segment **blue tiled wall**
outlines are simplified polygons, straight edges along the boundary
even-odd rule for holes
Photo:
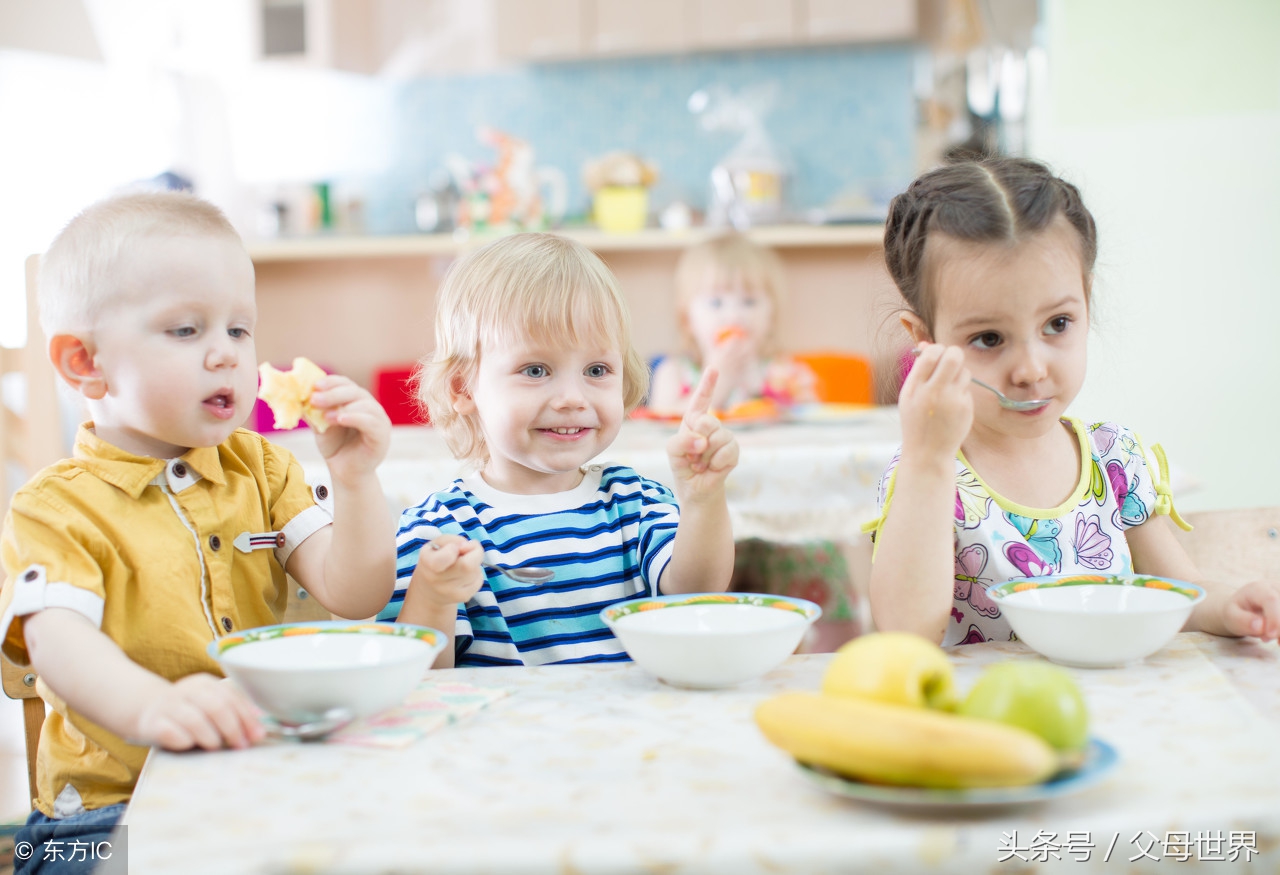
[[[789,206],[798,210],[824,205],[836,194],[862,189],[874,194],[896,191],[910,180],[914,166],[914,106],[912,96],[912,48],[901,45],[745,52],[540,65],[485,75],[424,78],[399,86],[395,170],[370,185],[368,222],[373,233],[414,231],[412,202],[447,154],[456,153],[476,162],[492,162],[493,152],[475,139],[478,125],[492,125],[531,142],[539,163],[560,167],[569,181],[569,214],[585,212],[588,198],[581,177],[583,163],[613,149],[631,150],[658,164],[662,178],[651,199],[656,207],[678,197],[701,209],[707,202],[709,169],[735,145],[740,134],[704,131],[686,106],[691,93],[717,84],[735,92],[773,80],[779,86],[775,106],[765,122],[769,133],[790,158],[795,172],[788,195]]]

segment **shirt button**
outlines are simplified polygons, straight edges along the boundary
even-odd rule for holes
[[[175,463],[172,468],[172,472],[174,476],[181,479],[187,477],[187,469],[183,463]]]
[[[219,535],[214,534],[209,537],[208,541],[211,549],[216,552],[216,551],[220,550],[221,542]]]
[[[276,548],[283,548],[286,543],[286,537],[282,531],[276,535]]]
[[[38,576],[38,572],[33,569],[27,571],[24,576],[24,580],[29,582],[35,580]]]
[[[328,498],[329,492],[326,486],[322,484],[316,487],[315,492],[317,498],[322,501]]]
[[[225,631],[228,632],[232,631],[233,625],[232,620],[228,617],[224,616],[221,620],[221,623]]]

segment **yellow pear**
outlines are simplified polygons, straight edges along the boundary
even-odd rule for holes
[[[890,704],[950,711],[956,707],[953,666],[940,646],[918,635],[902,632],[885,632],[865,635],[854,639],[841,647],[832,658],[825,673],[822,688],[824,696],[870,699]]]

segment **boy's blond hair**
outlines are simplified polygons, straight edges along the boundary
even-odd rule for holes
[[[481,467],[488,462],[488,451],[477,417],[460,415],[452,406],[451,391],[468,390],[475,382],[483,344],[498,345],[529,337],[559,345],[576,345],[603,338],[613,342],[622,353],[624,407],[630,413],[647,394],[649,375],[645,363],[631,343],[630,312],[613,274],[596,255],[580,243],[552,234],[525,233],[504,237],[465,256],[451,267],[438,293],[435,325],[436,349],[420,362],[415,377],[418,399],[456,457]]]
[[[46,337],[93,330],[100,313],[120,294],[116,268],[121,259],[127,257],[132,243],[142,237],[211,235],[241,241],[238,233],[218,208],[194,195],[181,192],[138,192],[110,197],[89,206],[66,225],[41,258],[38,293],[40,322]]]
[[[785,272],[781,259],[772,249],[755,243],[741,233],[731,232],[691,246],[683,252],[677,264],[675,276],[676,304],[681,335],[687,351],[700,360],[700,352],[688,327],[686,315],[691,300],[708,290],[708,281],[714,284],[740,282],[747,287],[764,293],[772,303],[774,316],[767,335],[762,339],[760,352],[766,356],[776,350],[779,332],[778,327],[787,295]]]

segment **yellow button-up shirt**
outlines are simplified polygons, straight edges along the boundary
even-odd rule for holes
[[[21,666],[28,664],[22,618],[49,607],[68,608],[88,617],[138,665],[172,681],[197,672],[222,673],[205,649],[211,640],[235,631],[280,622],[288,598],[284,565],[295,546],[332,520],[317,499],[329,498],[323,485],[313,495],[294,456],[244,428],[216,447],[195,448],[176,460],[133,456],[99,439],[87,423],[78,433],[73,458],[48,467],[15,494],[5,521],[0,553],[8,580],[0,597],[0,643],[4,656]],[[38,808],[48,816],[62,817],[128,800],[149,750],[130,744],[76,712],[41,682],[37,688],[52,710],[42,729],[38,757]]]

